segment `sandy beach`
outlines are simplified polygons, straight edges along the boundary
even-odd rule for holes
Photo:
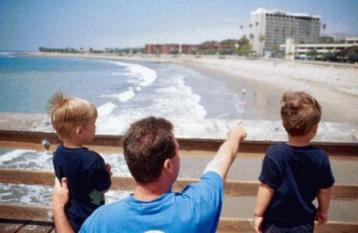
[[[358,102],[358,65],[325,64],[296,61],[269,59],[250,59],[233,56],[220,57],[218,56],[179,56],[163,55],[159,56],[147,55],[125,56],[108,55],[76,54],[34,53],[31,55],[42,56],[66,56],[91,58],[127,60],[138,60],[158,62],[167,62],[179,64],[190,67],[210,78],[219,79],[226,83],[231,88],[240,95],[244,95],[247,99],[246,108],[250,108],[250,111],[246,111],[245,118],[255,120],[261,119],[270,120],[279,120],[280,97],[284,91],[307,91],[317,98],[321,104],[323,109],[323,121],[330,122],[343,122],[358,123],[358,108],[356,107]]]

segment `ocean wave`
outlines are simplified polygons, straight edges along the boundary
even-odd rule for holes
[[[135,94],[133,87],[129,87],[128,90],[125,91],[118,94],[105,94],[101,95],[101,97],[114,98],[118,100],[120,102],[126,102],[131,99],[134,98]]]
[[[161,96],[165,96],[167,98],[158,98],[154,104],[154,108],[158,109],[163,109],[163,111],[167,113],[168,116],[175,116],[180,118],[197,119],[204,119],[207,113],[204,107],[200,104],[201,98],[199,95],[193,93],[191,88],[185,84],[183,75],[176,75],[172,77],[172,83],[165,86],[154,91]]]
[[[181,122],[185,121],[187,125],[191,121],[196,120],[200,121],[206,117],[207,113],[204,107],[201,103],[201,97],[193,92],[191,88],[184,83],[185,76],[176,74],[172,75],[167,75],[162,79],[158,79],[158,83],[150,89],[147,89],[142,92],[135,101],[136,102],[123,105],[123,109],[119,108],[115,113],[112,113],[100,118],[97,124],[97,132],[120,134],[123,134],[129,125],[131,123],[138,119],[151,115],[164,117],[168,119],[176,119],[176,121]],[[122,92],[121,94],[106,94],[101,96],[116,98],[123,102],[123,97],[131,97],[131,92]]]
[[[112,63],[120,66],[124,66],[127,73],[121,73],[121,75],[127,75],[127,76],[135,78],[136,80],[132,80],[133,83],[133,81],[137,84],[143,87],[149,86],[150,85],[154,82],[157,77],[157,73],[154,70],[144,66],[138,64],[134,64],[116,61],[109,61]],[[117,75],[117,72],[113,74]]]

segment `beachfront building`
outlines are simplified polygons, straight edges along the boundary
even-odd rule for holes
[[[358,37],[349,37],[345,38],[345,43],[350,44],[358,44]]]
[[[320,34],[320,17],[306,14],[296,13],[288,13],[283,11],[273,10],[268,10],[260,8],[255,11],[251,12],[251,21],[250,26],[251,30],[250,37],[250,41],[252,48],[258,56],[276,56],[280,51],[280,45],[285,43],[287,38],[291,38],[295,41],[301,44],[311,43],[318,43]]]
[[[145,47],[145,53],[152,54],[178,54],[180,51],[180,45],[178,44],[146,44]]]
[[[197,54],[199,50],[199,45],[193,44],[182,44],[181,47],[181,53],[186,54]]]
[[[346,38],[344,43],[329,43],[301,44],[297,44],[291,39],[287,39],[285,44],[280,45],[280,48],[285,51],[285,57],[289,59],[308,59],[312,56],[319,58],[325,55],[330,54],[337,54],[338,56],[343,52],[348,50],[354,47],[358,48],[358,37],[349,37],[351,38]]]

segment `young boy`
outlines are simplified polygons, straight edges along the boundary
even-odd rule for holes
[[[110,175],[111,175],[110,166],[105,164],[103,159],[100,155],[93,151],[88,150],[84,145],[90,143],[94,137],[95,133],[95,124],[97,116],[97,110],[92,104],[85,100],[72,97],[65,97],[62,93],[58,93],[51,98],[50,103],[50,114],[52,124],[58,135],[61,142],[54,154],[53,161],[56,176],[60,181],[62,177],[66,177],[68,181],[70,194],[70,199],[66,208],[66,214],[74,231],[78,232],[85,219],[97,208],[104,204],[104,193],[109,189],[111,184]]]
[[[259,179],[261,183],[258,190],[255,214],[255,231],[269,233],[292,232],[313,232],[314,224],[314,219],[321,223],[326,223],[330,197],[330,189],[334,182],[329,160],[327,154],[322,150],[311,145],[311,140],[315,137],[321,117],[321,106],[313,97],[304,92],[288,92],[283,95],[281,102],[281,116],[284,127],[288,134],[288,142],[274,145],[269,148],[263,161],[262,169]],[[317,196],[318,202],[318,209],[312,203]]]

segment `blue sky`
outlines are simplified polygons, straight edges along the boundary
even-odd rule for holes
[[[198,43],[208,40],[221,40],[229,38],[240,38],[244,33],[248,33],[248,26],[250,19],[250,12],[260,7],[268,9],[280,9],[291,12],[306,13],[321,16],[321,22],[326,23],[327,27],[325,34],[352,35],[358,36],[358,0],[253,0],[247,1],[235,0],[60,0],[0,0],[0,49],[7,50],[36,50],[39,46],[52,47],[100,48],[113,47],[140,47],[147,43]],[[245,26],[243,32],[239,28],[240,24]]]

